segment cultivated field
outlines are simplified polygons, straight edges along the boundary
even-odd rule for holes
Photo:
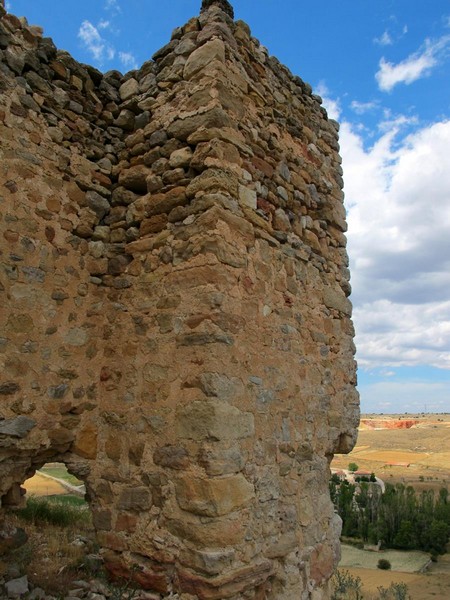
[[[337,455],[331,464],[333,469],[346,469],[351,461],[356,463],[361,471],[375,472],[378,477],[389,483],[401,482],[413,486],[416,490],[450,488],[450,415],[363,415],[356,448],[348,455]],[[437,563],[432,563],[424,573],[418,573],[427,561],[427,556],[420,552],[396,552],[392,551],[376,553],[366,552],[349,547],[343,547],[342,558],[340,567],[361,578],[366,593],[363,597],[377,597],[377,588],[381,586],[387,588],[392,583],[407,583],[411,600],[450,600],[450,554],[440,557]],[[378,558],[388,558],[392,565],[392,571],[384,571],[377,569]]]
[[[444,486],[450,486],[450,415],[383,415],[363,415],[356,448],[348,455],[336,455],[331,467],[339,469],[348,467],[349,462],[355,462],[361,470],[372,472],[387,482],[401,482],[413,485],[418,489],[431,487],[437,489]],[[418,421],[409,428],[401,429],[404,421]],[[377,428],[378,424],[385,428]]]

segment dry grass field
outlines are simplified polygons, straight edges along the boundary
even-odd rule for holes
[[[409,594],[413,600],[449,600],[450,596],[450,574],[446,574],[436,573],[432,571],[424,574],[414,573],[408,573],[359,568],[345,568],[355,577],[360,577],[363,583],[364,595],[365,600],[372,598],[380,598],[376,591],[380,586],[387,588],[393,583],[405,583],[408,587]]]
[[[27,490],[27,495],[45,496],[67,494],[67,489],[57,482],[38,473],[37,472],[34,476],[26,481],[23,487]]]
[[[350,462],[355,462],[361,470],[373,472],[386,482],[413,485],[415,489],[439,489],[443,487],[450,487],[450,415],[363,415],[356,448],[348,455],[337,455],[333,461],[332,468],[345,470]],[[395,553],[405,557],[391,560],[393,570],[383,571],[376,568],[377,559],[386,553],[366,553],[352,549],[348,551],[345,547],[340,567],[361,578],[365,592],[364,598],[378,597],[377,588],[381,586],[387,588],[392,583],[407,583],[411,600],[450,600],[450,554],[440,557],[437,563],[433,563],[425,573],[413,572],[420,567],[420,553]],[[410,428],[403,428],[406,420],[415,422]]]

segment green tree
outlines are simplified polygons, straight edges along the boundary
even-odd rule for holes
[[[359,467],[356,463],[352,462],[348,464],[348,470],[353,473],[357,471],[358,471]]]
[[[407,520],[401,521],[399,529],[394,538],[393,543],[394,547],[407,550],[417,548],[417,537],[415,533],[415,529],[411,521]]]

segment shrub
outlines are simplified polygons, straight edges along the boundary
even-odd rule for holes
[[[378,587],[379,597],[380,600],[411,600],[411,598],[408,594],[408,589],[406,584],[402,583],[392,583],[389,588]]]
[[[348,464],[348,469],[350,472],[354,472],[358,471],[358,467],[359,468],[357,464],[353,462],[352,462]]]
[[[332,585],[333,591],[331,596],[331,600],[347,600],[351,598],[353,600],[362,600],[362,585],[360,577],[353,577],[347,570],[337,570],[332,579]]]
[[[391,568],[391,564],[389,560],[385,559],[379,559],[376,567],[382,570],[390,570]]]

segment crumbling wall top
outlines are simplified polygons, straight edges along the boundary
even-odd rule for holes
[[[201,11],[202,12],[206,10],[213,5],[217,6],[233,19],[234,19],[234,10],[231,4],[226,0],[202,0],[202,4]]]

